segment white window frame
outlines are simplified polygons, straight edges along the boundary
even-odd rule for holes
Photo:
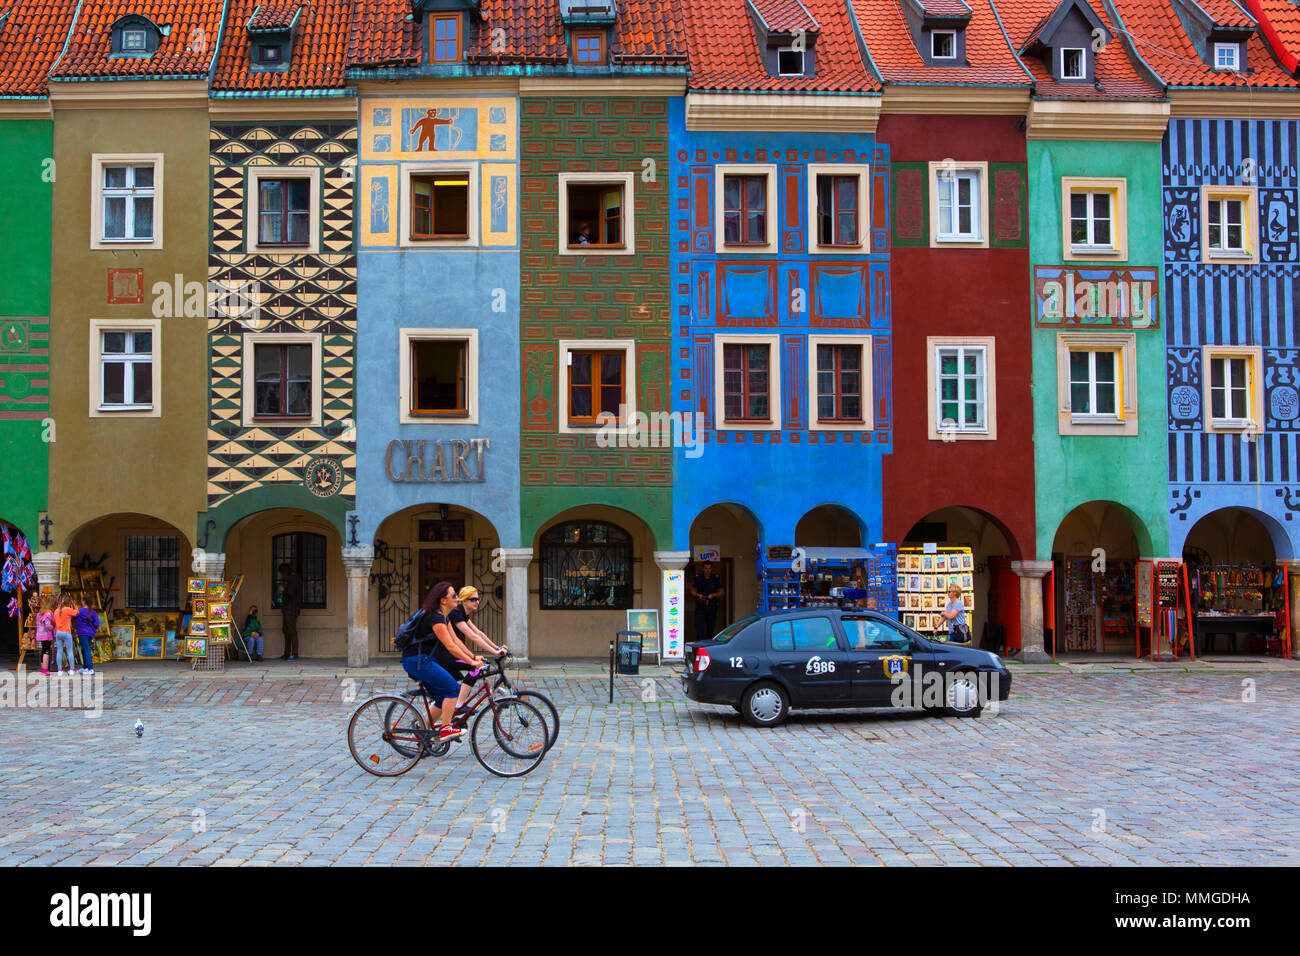
[[[1062,80],[1087,80],[1087,48],[1062,47],[1059,51],[1058,71]],[[1065,55],[1072,52],[1077,52],[1079,56],[1080,73],[1076,75],[1070,75],[1066,73]]]
[[[773,164],[718,164],[714,170],[715,248],[717,252],[741,255],[760,255],[775,254],[778,249],[778,234],[780,230],[780,218],[778,206],[777,177],[777,166]],[[743,245],[725,242],[724,185],[726,176],[750,176],[761,175],[766,177],[765,201],[767,213],[766,243],[760,245]]]
[[[1256,186],[1206,185],[1201,189],[1201,230],[1202,262],[1207,263],[1234,264],[1253,264],[1259,261],[1258,202]],[[1209,211],[1211,204],[1227,201],[1238,201],[1242,203],[1242,250],[1235,250],[1211,246],[1210,235]]]
[[[809,429],[813,431],[843,431],[866,432],[874,430],[874,413],[875,409],[873,373],[874,369],[873,335],[808,335],[808,384],[807,405],[809,417]],[[817,401],[817,349],[818,345],[856,345],[862,348],[861,387],[862,423],[821,422],[818,416]]]
[[[124,27],[121,31],[121,52],[126,53],[143,53],[148,51],[148,30],[143,27]],[[138,47],[128,46],[127,38],[130,36],[139,36],[140,44]]]
[[[479,229],[481,214],[479,195],[480,163],[476,161],[463,162],[441,162],[402,163],[400,176],[399,245],[406,248],[419,248],[432,247],[439,248],[472,247],[479,245]],[[468,236],[463,239],[411,239],[411,221],[412,177],[419,175],[465,172],[469,183],[467,199],[467,224]]]
[[[293,256],[318,253],[320,240],[321,204],[321,168],[317,166],[253,166],[248,168],[245,199],[246,215],[245,225],[247,251],[269,255]],[[309,240],[307,245],[290,247],[261,244],[259,222],[260,183],[261,179],[308,179],[310,184],[309,219]]]
[[[791,46],[779,48],[776,51],[777,75],[795,77],[805,75],[807,62],[806,58],[807,52],[804,50],[796,50]],[[800,60],[800,68],[798,72],[788,72],[782,71],[780,65],[781,53],[798,53]]]
[[[930,58],[936,60],[956,60],[957,54],[957,36],[955,30],[934,30],[930,32],[931,43]],[[940,36],[946,36],[951,37],[951,54],[945,55],[938,54],[935,49],[935,39]]]
[[[557,254],[564,256],[629,256],[636,254],[635,219],[635,174],[631,172],[567,172],[558,174],[558,185]],[[578,245],[569,246],[568,229],[568,188],[569,184],[620,184],[623,188],[624,203],[622,216],[624,245],[619,248],[597,247]]]
[[[995,337],[972,337],[928,336],[926,342],[927,351],[928,413],[928,439],[935,441],[954,441],[971,440],[988,441],[997,439],[996,376],[996,352]],[[940,416],[940,349],[982,349],[984,356],[984,425],[980,428],[968,427],[959,423],[953,428],[942,428],[943,420]]]
[[[1058,332],[1057,337],[1058,428],[1059,434],[1078,435],[1138,435],[1136,336],[1134,332]],[[1116,416],[1079,415],[1072,412],[1070,395],[1070,353],[1080,350],[1093,351],[1115,351],[1118,355]]]
[[[1219,71],[1236,72],[1240,71],[1240,45],[1236,43],[1214,42],[1213,47],[1214,69]],[[1220,64],[1220,53],[1231,51],[1231,65]]]
[[[89,416],[93,418],[160,418],[162,411],[162,365],[163,359],[161,333],[162,324],[160,319],[121,320],[117,319],[91,319],[89,325]],[[102,333],[115,331],[126,332],[152,332],[152,389],[153,401],[151,406],[103,406],[102,401]]]
[[[323,373],[323,348],[321,335],[310,333],[245,333],[242,338],[242,423],[244,427],[320,427],[322,423]],[[254,417],[255,399],[256,367],[254,349],[255,345],[310,345],[312,349],[312,410],[310,418],[281,418],[272,416]]]
[[[91,155],[91,217],[90,248],[98,250],[113,249],[161,249],[163,241],[164,185],[164,153],[97,153]],[[120,165],[135,166],[153,166],[154,171],[153,200],[153,238],[147,241],[132,239],[104,239],[104,167]]]
[[[1063,258],[1068,261],[1100,258],[1127,259],[1127,182],[1125,178],[1103,177],[1061,177]],[[1111,242],[1108,246],[1073,243],[1071,234],[1072,216],[1072,196],[1077,193],[1089,194],[1106,193],[1111,196]],[[1092,221],[1090,200],[1089,205],[1090,230]]]
[[[930,207],[930,248],[989,248],[989,236],[988,162],[958,162],[946,161],[929,163]],[[973,199],[972,205],[974,232],[969,234],[941,232],[940,227],[940,207],[939,186],[941,178],[950,175],[955,179],[973,175],[978,189],[978,196]]]
[[[782,403],[782,357],[779,334],[719,334],[714,337],[714,428],[724,431],[779,431],[782,427],[783,410]],[[731,344],[744,346],[765,345],[769,348],[769,423],[726,422],[724,385],[725,377],[724,346]]]
[[[624,389],[626,419],[608,430],[613,434],[629,435],[635,432],[635,416],[637,408],[636,377],[636,339],[598,339],[559,339],[557,357],[557,399],[559,403],[558,432],[562,434],[591,434],[607,426],[597,425],[570,425],[568,420],[569,406],[569,381],[570,353],[574,351],[603,350],[622,350],[625,356],[624,361],[625,378]]]
[[[399,333],[399,423],[406,425],[479,425],[479,330],[474,328],[400,328]],[[467,415],[450,414],[434,416],[411,414],[411,345],[417,341],[466,341],[466,371],[465,382]]]
[[[867,239],[870,235],[870,210],[868,202],[868,184],[870,180],[871,169],[869,165],[843,164],[809,164],[807,173],[809,184],[807,202],[808,241],[807,246],[811,254],[844,254],[852,246],[820,244],[818,233],[818,176],[858,176],[858,226],[857,245],[867,251]]]
[[[1256,346],[1228,346],[1206,345],[1202,347],[1202,367],[1203,371],[1202,398],[1204,427],[1207,433],[1260,434],[1264,431],[1263,348]],[[1216,419],[1212,417],[1212,377],[1211,362],[1216,359],[1243,360],[1247,362],[1247,390],[1248,414],[1245,419]]]

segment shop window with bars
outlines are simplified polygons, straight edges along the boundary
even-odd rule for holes
[[[143,610],[177,610],[180,606],[180,539],[178,535],[128,535],[126,539],[126,603],[129,608]]]
[[[271,607],[280,608],[279,585],[283,576],[279,569],[282,564],[287,564],[297,572],[302,582],[302,609],[326,609],[327,582],[326,575],[326,539],[324,535],[308,532],[292,532],[274,536],[272,540],[272,570],[275,582],[272,592]]]
[[[633,557],[631,536],[619,526],[603,522],[570,522],[555,526],[544,533],[541,542],[541,608],[546,609],[626,609],[632,606],[633,581],[632,568]]]

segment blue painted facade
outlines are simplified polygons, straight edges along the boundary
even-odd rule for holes
[[[882,456],[892,451],[892,348],[889,285],[888,148],[861,134],[777,132],[766,133],[687,131],[682,101],[673,101],[670,121],[672,149],[673,411],[703,415],[703,453],[679,448],[674,451],[673,527],[675,549],[687,549],[692,522],[705,509],[720,502],[741,505],[754,516],[761,545],[793,545],[799,518],[820,505],[840,505],[857,517],[864,544],[883,539]],[[779,402],[773,387],[772,429],[723,428],[716,363],[721,361],[720,337],[731,335],[775,336],[780,376]],[[815,387],[810,391],[810,336],[863,345],[864,367],[871,372],[871,394],[863,387],[863,425],[831,430],[815,426]],[[719,165],[768,166],[775,178],[767,225],[776,249],[753,254],[718,249]],[[862,167],[869,218],[860,248],[831,252],[810,252],[810,165],[832,174],[835,167]]]
[[[356,534],[359,544],[371,543],[385,518],[411,506],[445,504],[475,511],[492,523],[502,547],[519,545],[520,361],[519,357],[518,104],[515,96],[405,96],[398,94],[360,99],[358,238],[359,305],[357,457],[358,499]],[[477,331],[477,364],[470,372],[470,394],[477,414],[403,422],[412,417],[402,386],[403,329],[415,334],[453,330]],[[413,171],[469,175],[471,221],[467,241],[411,241],[410,237],[410,178]],[[454,468],[455,451],[463,453],[464,467]]]
[[[1296,319],[1296,294],[1300,271],[1300,231],[1297,227],[1297,192],[1300,187],[1300,122],[1213,119],[1173,119],[1165,139],[1163,188],[1168,412],[1169,554],[1180,555],[1189,532],[1199,519],[1221,507],[1249,508],[1268,528],[1278,559],[1300,556],[1300,331]],[[1206,408],[1209,398],[1204,346],[1244,346],[1260,348],[1263,428],[1256,436],[1208,430]],[[1202,188],[1213,185],[1250,187],[1257,195],[1258,233],[1246,237],[1259,262],[1239,265],[1202,263]]]

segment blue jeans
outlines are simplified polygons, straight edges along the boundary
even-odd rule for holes
[[[402,665],[407,674],[413,679],[428,686],[434,701],[441,702],[449,698],[456,699],[459,695],[459,683],[442,667],[438,664],[432,654],[419,654],[402,657]]]
[[[72,636],[70,632],[57,632],[55,637],[56,661],[56,670],[61,672],[64,668],[64,660],[66,656],[68,670],[75,668],[75,663]]]
[[[263,654],[263,637],[259,634],[250,634],[245,636],[245,641],[249,654],[255,656]]]
[[[87,635],[78,635],[78,639],[81,647],[82,655],[83,668],[93,670],[93,656],[92,651],[91,636]]]

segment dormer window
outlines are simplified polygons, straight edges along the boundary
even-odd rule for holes
[[[1216,43],[1213,45],[1214,65],[1215,70],[1231,71],[1235,72],[1239,70],[1239,43]]]
[[[257,62],[264,65],[270,65],[279,64],[283,59],[283,47],[279,44],[264,44],[257,46],[255,54]]]
[[[804,51],[792,48],[777,50],[777,58],[778,76],[804,76]]]
[[[605,31],[575,31],[572,36],[572,60],[575,65],[582,66],[596,66],[603,65],[606,61]]]
[[[292,54],[293,42],[302,9],[298,0],[271,0],[257,6],[245,25],[250,41],[250,69],[254,72],[287,72]]]
[[[1086,48],[1061,48],[1060,53],[1060,79],[1065,80],[1085,80],[1087,76]]]
[[[433,14],[428,17],[427,24],[430,39],[429,62],[434,63],[460,62],[462,49],[462,23],[460,13]]]
[[[931,55],[933,59],[940,60],[956,59],[956,32],[948,29],[943,31],[932,31],[931,36]]]
[[[122,39],[121,43],[123,52],[145,52],[147,48],[147,32],[143,29],[124,29],[121,34]]]
[[[121,18],[112,25],[111,34],[110,56],[125,57],[148,57],[157,51],[161,36],[165,31],[161,30],[148,19],[139,15],[131,14]]]
[[[820,30],[819,24],[805,6],[797,0],[791,3],[786,0],[744,0],[753,29],[762,63],[768,75],[775,77],[803,77],[815,75],[815,49]]]

